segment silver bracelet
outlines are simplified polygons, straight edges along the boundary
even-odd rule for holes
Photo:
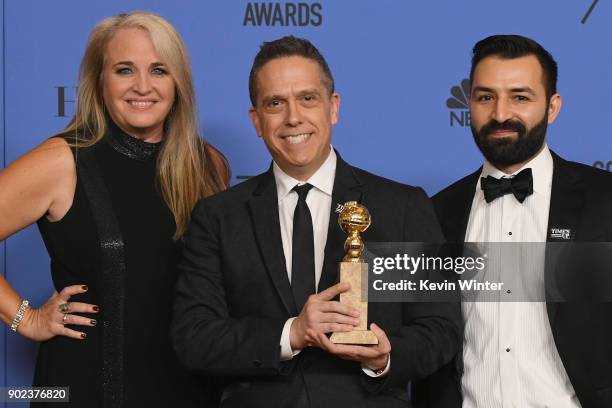
[[[23,300],[15,316],[11,325],[11,329],[13,332],[17,332],[17,329],[23,318],[25,314],[25,311],[28,309],[29,305],[29,301],[27,300]]]

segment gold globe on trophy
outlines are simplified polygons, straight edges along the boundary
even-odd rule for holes
[[[344,247],[346,253],[342,260],[344,262],[363,263],[362,253],[364,248],[363,242],[361,239],[360,234],[368,229],[371,223],[371,219],[368,209],[354,201],[350,201],[345,203],[338,219],[338,223],[343,231],[348,234]]]
[[[378,340],[372,331],[368,330],[367,298],[368,288],[368,264],[364,262],[362,255],[364,247],[360,234],[368,229],[371,223],[371,217],[367,208],[355,201],[349,201],[343,205],[338,220],[339,225],[348,236],[344,245],[345,255],[339,265],[340,277],[340,282],[348,282],[352,286],[349,291],[340,294],[340,302],[357,309],[360,311],[360,323],[352,332],[336,332],[331,335],[331,342],[338,344],[358,344],[367,345],[378,344]]]

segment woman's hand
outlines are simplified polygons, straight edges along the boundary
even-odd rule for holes
[[[81,340],[87,338],[85,333],[67,328],[66,325],[96,326],[97,320],[73,314],[74,313],[97,313],[99,310],[98,306],[85,303],[75,302],[69,302],[70,297],[74,295],[87,292],[88,288],[84,285],[72,285],[64,288],[60,293],[54,292],[50,299],[39,309],[27,309],[23,319],[17,331],[24,336],[36,341],[43,341],[48,340],[56,336],[63,336]]]

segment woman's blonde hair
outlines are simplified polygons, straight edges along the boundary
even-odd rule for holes
[[[146,12],[134,12],[110,17],[96,25],[90,34],[80,68],[76,114],[61,134],[73,134],[76,147],[89,147],[102,139],[107,130],[107,121],[102,94],[103,71],[107,46],[115,34],[122,29],[135,28],[144,30],[149,34],[154,47],[175,83],[176,95],[173,105],[165,121],[164,139],[157,161],[157,177],[163,198],[174,216],[176,227],[175,239],[180,238],[186,230],[193,207],[199,199],[215,193],[225,188],[229,177],[229,169],[222,155],[202,139],[199,130],[193,82],[189,58],[181,37],[170,23],[158,15]]]

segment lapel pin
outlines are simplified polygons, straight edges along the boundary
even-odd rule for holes
[[[571,229],[565,228],[551,228],[550,231],[550,238],[555,239],[570,240],[571,238]]]
[[[334,209],[335,213],[339,214],[343,211],[344,207],[344,205],[339,203],[337,203],[336,206],[335,211]]]

